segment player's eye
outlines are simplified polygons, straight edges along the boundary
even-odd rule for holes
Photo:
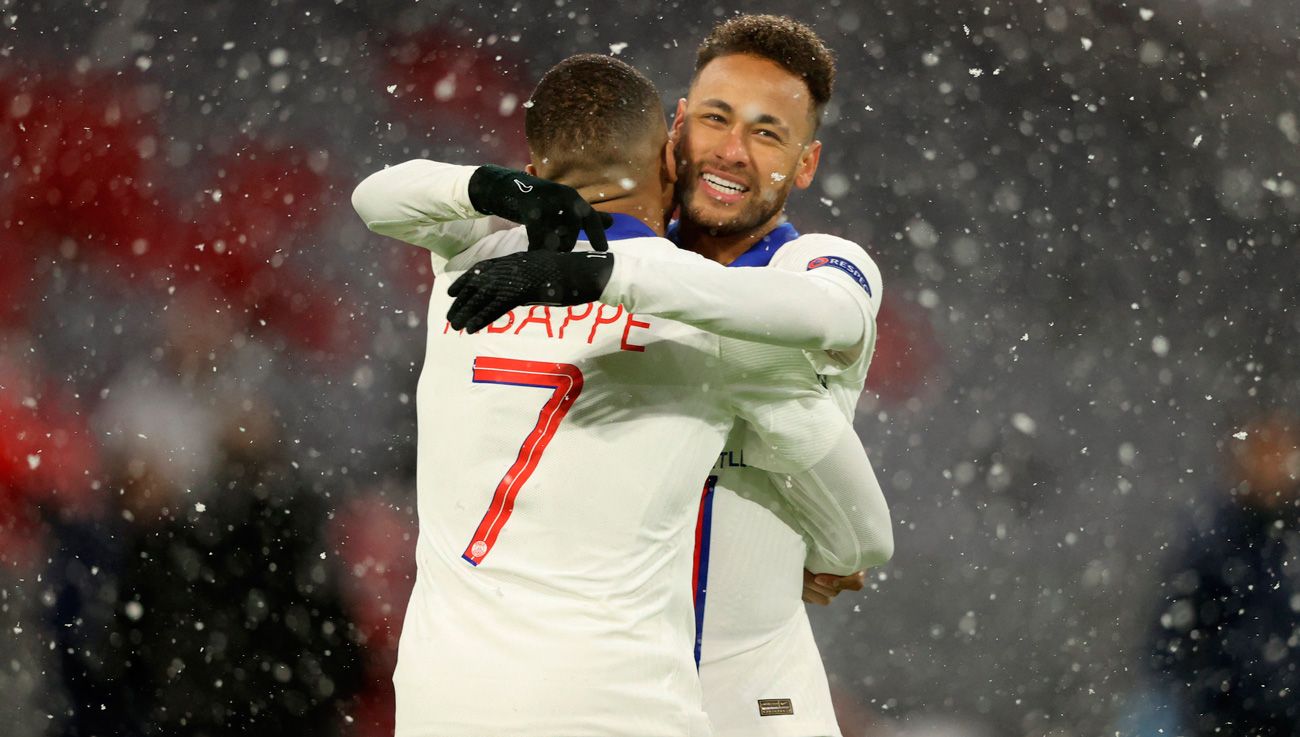
[[[756,129],[755,133],[759,136],[771,139],[777,142],[783,141],[781,137],[776,131],[769,129]]]
[[[703,120],[725,124],[726,120],[723,116],[717,113],[704,113],[701,117]]]

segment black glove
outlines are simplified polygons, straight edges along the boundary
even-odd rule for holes
[[[573,188],[518,171],[492,165],[481,166],[472,174],[468,184],[470,202],[477,211],[511,220],[526,227],[530,250],[560,251],[567,252],[573,249],[580,230],[584,230],[594,250],[605,251],[609,248],[603,230],[612,225],[614,219],[608,214],[596,212]]]
[[[458,278],[447,291],[454,301],[446,316],[452,328],[474,333],[491,324],[513,308],[528,304],[541,304],[555,306],[578,305],[598,300],[612,274],[614,254],[585,252],[577,253],[560,253],[544,251],[528,251],[482,261]]]

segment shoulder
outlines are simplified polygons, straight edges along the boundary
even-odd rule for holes
[[[655,236],[628,238],[610,242],[610,251],[618,255],[624,255],[639,258],[694,262],[707,260],[698,254],[678,247],[673,243],[665,238]],[[585,242],[580,245],[585,251],[591,247]]]
[[[466,270],[470,266],[481,261],[527,250],[528,242],[526,230],[522,225],[511,229],[498,231],[483,238],[458,255],[446,262],[443,271],[448,273]]]
[[[849,276],[872,297],[878,297],[883,286],[880,269],[867,251],[855,242],[829,234],[813,233],[799,236],[781,248],[771,262],[771,266],[792,271],[808,271],[826,268]]]
[[[797,266],[799,271],[817,266],[810,266],[808,262],[823,256],[848,260],[862,268],[878,271],[874,261],[864,247],[850,240],[829,234],[812,233],[802,235],[790,241],[779,250],[772,260],[772,265],[779,265],[783,268],[793,268]]]

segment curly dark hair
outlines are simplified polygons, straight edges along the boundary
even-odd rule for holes
[[[788,17],[763,14],[747,14],[734,17],[718,24],[698,48],[695,75],[710,62],[719,57],[734,54],[749,54],[770,60],[802,79],[810,91],[816,119],[820,121],[821,113],[831,96],[836,70],[834,55],[819,36],[808,26]]]
[[[649,79],[628,64],[612,57],[595,54],[578,54],[561,61],[546,72],[535,88],[525,109],[525,131],[529,146],[536,157],[548,159],[553,179],[557,171],[626,159],[626,147],[664,122],[664,109],[657,89]]]

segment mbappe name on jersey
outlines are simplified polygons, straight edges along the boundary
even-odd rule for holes
[[[562,308],[537,305],[528,307],[526,315],[517,314],[524,308],[510,311],[484,329],[487,334],[505,334],[556,340],[582,340],[591,345],[599,335],[603,336],[612,331],[621,331],[620,351],[644,352],[645,346],[634,343],[638,331],[648,330],[652,323],[639,319],[621,305],[613,307],[600,303],[587,304]],[[453,332],[450,323],[445,322],[443,334]]]

